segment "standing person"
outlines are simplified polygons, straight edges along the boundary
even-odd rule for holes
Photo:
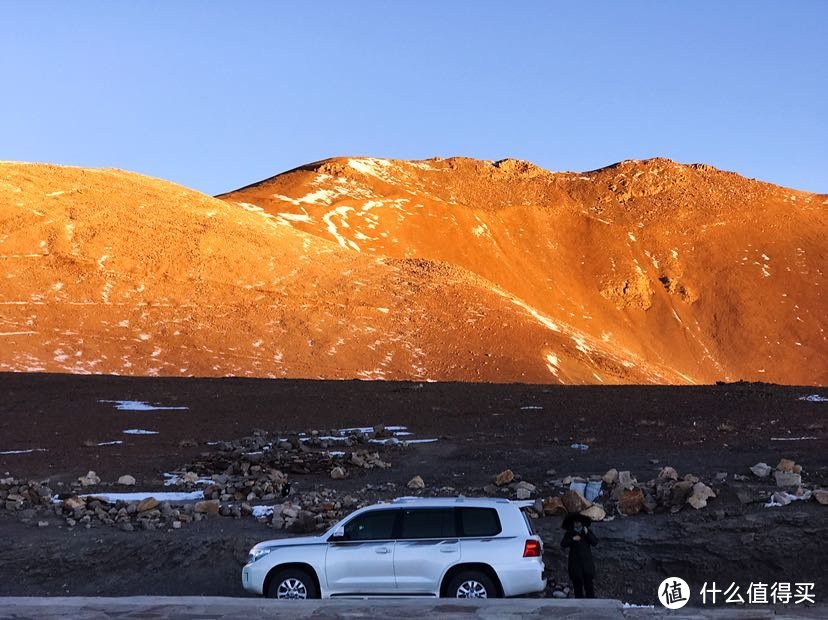
[[[580,514],[569,514],[564,520],[562,526],[567,531],[561,542],[561,547],[569,550],[568,561],[568,570],[576,598],[595,598],[594,585],[595,569],[591,551],[591,547],[598,543],[597,538],[590,529],[591,519]]]

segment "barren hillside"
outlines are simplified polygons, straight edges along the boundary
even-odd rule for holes
[[[571,357],[570,379],[589,382],[596,361],[607,368],[610,381],[675,381],[675,374],[642,362],[631,365],[625,353],[596,342],[589,358],[578,350],[570,334],[553,328],[510,294],[460,267],[422,259],[402,259],[361,254],[332,241],[295,229],[285,221],[248,206],[224,202],[166,182],[119,171],[4,163],[0,169],[0,252],[4,275],[0,298],[0,370],[149,375],[172,375],[531,381],[552,381],[550,356]]]
[[[627,162],[588,174],[552,173],[519,161],[486,162],[464,159],[405,162],[362,158],[329,160],[300,168],[215,199],[168,182],[120,171],[9,163],[0,164],[0,370],[146,375],[294,377],[572,383],[678,383],[746,379],[793,383],[827,383],[822,286],[826,246],[825,197],[784,189],[701,166],[684,166],[665,160]]]
[[[699,382],[745,379],[789,383],[827,383],[824,284],[826,261],[826,208],[828,197],[782,188],[702,165],[683,165],[664,159],[628,161],[588,173],[553,173],[517,159],[489,162],[460,158],[408,161],[339,158],[308,165],[220,197],[248,208],[261,208],[294,228],[334,242],[354,254],[426,259],[462,267],[516,297],[528,312],[545,317],[545,323],[580,354],[577,365],[591,364],[596,372],[586,381],[630,380],[605,369],[592,355],[598,346],[620,353],[630,363],[671,370],[660,381]],[[552,350],[549,379],[567,383],[584,379],[569,360]],[[533,343],[514,342],[514,355],[532,355]]]

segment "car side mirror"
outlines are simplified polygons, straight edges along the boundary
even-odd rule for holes
[[[344,527],[337,527],[329,539],[329,541],[334,542],[339,542],[345,540],[345,534]]]

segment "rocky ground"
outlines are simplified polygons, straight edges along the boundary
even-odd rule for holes
[[[97,377],[2,375],[5,399],[0,406],[0,558],[0,595],[88,595],[187,594],[242,595],[238,572],[250,545],[263,539],[319,531],[360,505],[404,495],[490,495],[526,500],[535,526],[546,542],[545,561],[555,574],[546,596],[566,596],[565,557],[558,547],[561,520],[566,511],[583,511],[602,521],[593,527],[602,542],[596,550],[600,595],[652,604],[656,585],[666,576],[682,576],[696,589],[704,582],[816,582],[817,600],[822,600],[826,571],[818,543],[828,535],[824,490],[828,484],[823,400],[801,398],[820,394],[819,389],[737,384],[692,388],[546,388],[542,386],[281,381],[127,379]],[[124,434],[124,430],[150,430],[159,434]]]

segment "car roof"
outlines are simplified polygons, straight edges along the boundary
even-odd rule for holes
[[[464,497],[403,497],[397,498],[389,502],[381,502],[365,508],[367,509],[398,508],[428,508],[451,507],[476,507],[501,508],[516,505],[508,499],[502,498],[484,498]]]

